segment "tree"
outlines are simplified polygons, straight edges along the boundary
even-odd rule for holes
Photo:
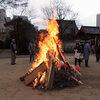
[[[73,12],[73,11],[69,5],[68,6],[64,0],[54,0],[51,2],[50,3],[48,6],[45,6],[41,9],[44,16],[44,18],[48,19],[52,19],[54,17],[58,20],[59,20],[70,19],[68,20],[72,19],[76,19],[78,15],[78,13]],[[53,3],[53,7],[52,5]]]
[[[6,10],[10,10],[8,11],[12,13],[13,16],[15,13],[16,13],[20,15],[21,15],[21,13],[25,10],[28,5],[28,0],[0,0],[0,8],[2,8]]]
[[[28,16],[28,19],[31,21],[37,18],[36,9],[35,10],[34,8],[30,6],[26,8],[28,9],[25,10],[24,9],[21,15]]]
[[[0,7],[6,10],[10,13],[11,13],[11,16],[15,15],[22,16],[28,16],[28,18],[31,22],[33,20],[37,17],[36,10],[37,9],[35,9],[31,6],[28,5],[28,1],[30,0],[0,0]]]
[[[29,22],[36,18],[35,9],[32,7],[28,6],[28,0],[0,0],[0,7],[6,10],[13,15],[17,15],[17,17],[12,19],[10,22],[6,22],[5,25],[7,27],[8,27],[12,26],[13,28],[13,30],[9,30],[8,35],[9,33],[9,42],[11,38],[15,38],[16,39],[18,54],[26,54],[28,51],[28,44],[30,40],[34,40],[38,39],[36,37],[38,32],[39,31],[35,28],[36,27]],[[24,17],[22,16],[27,16],[29,21],[23,19]],[[7,41],[6,43],[8,43],[8,38]]]
[[[15,38],[16,41],[18,54],[27,54],[28,52],[28,45],[29,41],[33,41],[36,40],[38,32],[34,26],[35,25],[33,25],[29,22],[22,19],[23,18],[17,17],[19,18],[14,19],[11,21],[5,24],[6,27],[13,26],[14,30],[10,31],[10,34],[9,32],[11,40],[13,38]]]
[[[53,18],[54,17],[55,17],[57,21],[58,21],[60,34],[59,33],[60,37],[59,35],[60,39],[64,40],[63,39],[63,34],[65,31],[72,23],[68,23],[70,24],[64,26],[64,24],[63,26],[64,20],[75,20],[77,18],[78,14],[79,13],[76,13],[72,10],[70,6],[66,4],[65,0],[52,0],[54,1],[50,2],[49,6],[45,6],[41,9],[44,16],[43,17],[44,19],[48,19],[48,20]],[[53,7],[52,5],[53,3]]]

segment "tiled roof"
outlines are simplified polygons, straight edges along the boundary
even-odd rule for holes
[[[82,26],[80,30],[81,30],[87,34],[100,34],[100,28],[99,27],[91,26]]]

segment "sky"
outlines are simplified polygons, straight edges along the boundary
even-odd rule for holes
[[[65,0],[68,6],[69,5],[70,5],[72,10],[73,10],[73,11],[78,13],[78,15],[77,19],[76,19],[79,25],[90,26],[96,26],[96,15],[99,14],[100,14],[100,0]],[[30,5],[33,9],[37,10],[36,11],[39,15],[40,17],[41,15],[40,11],[41,7],[45,6],[49,4],[49,1],[53,1],[51,0],[29,0],[29,7]],[[33,24],[34,24],[39,27],[39,29],[43,28],[44,26],[40,23],[42,23],[42,21],[38,16],[37,19],[33,20]],[[9,16],[10,16],[9,12],[8,15]]]
[[[77,19],[81,25],[90,26],[95,26],[96,24],[96,15],[100,13],[100,0],[65,0],[68,5],[70,5],[74,12],[78,12],[78,14],[79,14]],[[38,12],[40,8],[46,5],[48,5],[48,2],[51,0],[29,0],[30,5],[36,9],[37,9]]]
[[[78,20],[80,20],[81,24],[86,25],[96,25],[96,15],[100,13],[100,0],[68,0],[68,1],[71,5],[74,11],[75,11],[79,13]]]

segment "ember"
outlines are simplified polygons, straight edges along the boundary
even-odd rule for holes
[[[66,59],[62,52],[62,43],[59,39],[58,34],[59,36],[59,29],[58,31],[59,26],[56,20],[54,19],[53,19],[48,22],[48,26],[47,29],[48,33],[44,35],[44,34],[41,33],[40,36],[39,47],[40,49],[38,54],[37,55],[37,59],[33,61],[32,67],[27,73],[24,77],[21,77],[21,80],[23,80],[26,86],[31,84],[34,88],[43,88],[50,89],[55,88],[70,87],[78,85],[83,83],[78,79],[78,77],[77,76],[82,74],[79,71],[79,66],[76,66],[76,67],[69,64],[69,63]]]

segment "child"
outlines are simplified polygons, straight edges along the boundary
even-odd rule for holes
[[[80,47],[79,43],[76,43],[76,46],[74,50],[75,52],[75,64],[76,66],[78,61],[79,65],[79,67],[81,63],[80,54],[81,56]]]

